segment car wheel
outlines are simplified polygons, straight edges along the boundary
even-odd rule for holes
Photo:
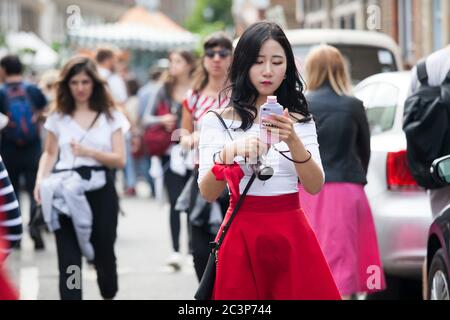
[[[444,251],[441,247],[435,254],[433,258],[430,266],[430,270],[428,276],[429,289],[428,296],[430,300],[450,300],[449,289],[449,276],[448,274],[444,256]]]

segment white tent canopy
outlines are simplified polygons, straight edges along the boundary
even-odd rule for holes
[[[34,33],[30,32],[18,32],[16,33],[10,33],[6,34],[6,46],[8,47],[8,51],[17,54],[23,53],[21,57],[24,61],[22,61],[36,69],[47,69],[55,66],[58,61],[58,54]],[[29,54],[24,53],[29,50]]]
[[[176,47],[184,47],[188,49],[194,49],[199,40],[198,36],[186,31],[176,31],[152,28],[153,27],[140,24],[122,23],[107,24],[82,27],[69,31],[68,35],[70,42],[83,47],[94,47],[100,44],[109,43],[124,49],[137,49],[153,51],[163,51],[172,49]]]

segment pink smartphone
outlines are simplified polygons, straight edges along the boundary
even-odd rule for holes
[[[271,114],[283,115],[283,107],[277,103],[277,96],[269,96],[266,103],[260,107],[260,113],[259,120],[260,128],[260,140],[268,144],[275,144],[280,142],[279,137],[276,132],[267,132],[267,124],[264,120],[268,118],[271,118]]]

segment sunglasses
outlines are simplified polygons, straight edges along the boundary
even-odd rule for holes
[[[205,56],[207,56],[209,58],[214,58],[217,53],[221,59],[225,58],[231,55],[231,51],[228,49],[215,50],[211,49],[207,49],[206,51],[205,49]]]

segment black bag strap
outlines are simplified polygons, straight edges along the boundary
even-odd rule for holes
[[[81,143],[87,136],[90,131],[94,126],[101,114],[100,110],[96,115],[92,122],[91,122],[89,126],[86,130],[84,134],[78,142],[79,143]],[[75,162],[77,157],[75,155],[73,161],[71,171],[75,169]],[[75,121],[74,119],[73,121]]]
[[[244,191],[241,195],[227,223],[223,228],[220,237],[216,243],[215,244],[215,250],[217,251],[220,247],[230,226],[242,204],[248,192],[256,177],[256,173],[253,173],[249,181],[246,186]]]
[[[213,110],[211,110],[207,112],[210,113],[208,112],[215,114],[225,129],[228,135],[231,139],[232,140],[234,140],[232,136],[229,131],[229,129],[226,125],[225,122],[222,117],[219,113]]]
[[[239,199],[227,223],[223,228],[220,236],[217,242],[213,242],[214,248],[213,247],[214,252],[218,252],[217,251],[220,247],[224,239],[226,234],[230,227],[232,222],[233,221],[245,198],[248,192],[256,177],[256,173],[253,173],[251,177]],[[207,112],[209,112],[214,113],[217,117],[225,129],[232,141],[233,140],[234,140],[232,136],[228,130],[229,130],[220,114],[213,110],[211,110]]]
[[[417,73],[418,79],[423,86],[428,86],[428,75],[426,65],[426,60],[424,60],[418,64],[417,67]],[[450,83],[450,69],[443,82],[443,84],[445,84]]]
[[[96,116],[95,117],[92,122],[91,122],[89,126],[82,137],[78,142],[79,143],[81,143],[86,137],[90,131],[94,126],[101,114],[101,112],[97,112]]]
[[[417,73],[418,79],[423,86],[428,86],[428,75],[426,67],[426,60],[424,60],[417,65]]]

